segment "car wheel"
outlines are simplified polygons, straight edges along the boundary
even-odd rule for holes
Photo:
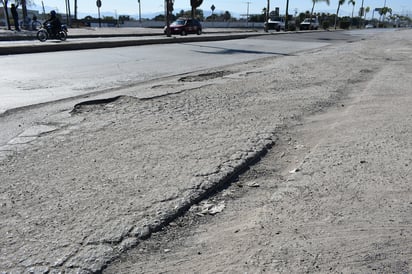
[[[186,36],[187,34],[185,30],[182,30],[181,33],[182,36]]]
[[[200,29],[197,30],[197,35],[201,35],[202,34],[202,30]]]

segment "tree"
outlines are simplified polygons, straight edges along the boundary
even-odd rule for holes
[[[229,21],[231,19],[231,15],[229,11],[225,11],[225,14],[224,12],[223,17],[224,21]]]
[[[355,0],[349,0],[348,3],[348,5],[352,4],[352,12],[351,21],[353,21],[354,13],[355,4],[356,4]]]
[[[369,13],[371,8],[368,6],[365,8],[365,12],[364,17],[365,19],[368,13]]]
[[[315,5],[317,2],[326,2],[328,6],[329,4],[330,6],[330,0],[312,0],[313,5],[311,10],[310,17],[312,18]]]
[[[343,5],[345,2],[345,0],[339,0],[336,14],[335,18],[334,27],[335,31],[337,27],[337,19],[339,16],[339,12],[341,5]],[[352,1],[354,0],[349,0]]]
[[[348,3],[348,5],[352,4],[352,19],[354,15],[354,8],[356,4],[355,0],[349,0]]]
[[[27,11],[27,4],[26,0],[17,0],[19,1],[15,1],[20,4],[22,8],[23,18],[23,24],[24,28],[25,28],[29,27],[27,25],[28,22],[27,21],[28,16]]]
[[[74,19],[77,20],[77,0],[74,0]]]
[[[382,19],[382,16],[386,17],[386,14],[392,14],[392,9],[388,7],[384,7],[380,9],[379,12],[379,13]]]
[[[0,2],[3,6],[5,14],[7,27],[8,27],[8,30],[11,30],[10,21],[8,13],[8,0],[0,0]]]
[[[288,27],[289,23],[289,0],[287,0],[286,3],[286,7],[285,11],[286,9],[285,18],[285,31],[289,30],[289,25]]]
[[[198,7],[200,7],[203,1],[204,0],[191,0],[191,4],[192,10],[191,8],[192,13],[191,16],[193,20],[195,17],[195,12]]]
[[[22,6],[23,20],[24,28],[28,29],[28,19],[27,6],[31,6],[35,3],[34,2],[33,0],[16,0],[16,4],[17,3]]]

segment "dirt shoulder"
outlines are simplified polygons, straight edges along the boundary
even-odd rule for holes
[[[404,273],[412,271],[411,198],[412,133],[411,94],[411,32],[399,32],[394,35],[390,35],[354,45],[325,50],[303,59],[316,62],[320,56],[332,58],[325,65],[327,70],[333,59],[340,55],[341,73],[347,75],[346,79],[338,76],[333,80],[345,82],[342,92],[349,96],[326,111],[300,119],[278,134],[276,144],[261,161],[233,181],[231,185],[199,205],[192,207],[191,211],[151,238],[109,266],[105,273],[128,273],[136,271],[142,273],[361,273]],[[368,76],[360,79],[346,74],[345,63],[352,71],[369,72]],[[204,212],[208,205],[218,206],[224,204],[223,212],[212,215]],[[326,81],[320,81],[319,90],[330,87]],[[349,50],[352,56],[361,60],[359,64],[345,54]],[[378,42],[381,47],[377,49],[372,46]]]
[[[36,126],[37,132],[26,132],[2,149],[1,174],[1,234],[8,235],[0,240],[1,251],[0,270],[14,272],[32,270],[36,272],[58,271],[97,272],[109,265],[108,272],[205,272],[272,271],[299,272],[309,270],[361,271],[366,267],[395,270],[411,269],[406,258],[410,258],[410,192],[410,112],[408,108],[411,64],[411,31],[386,33],[373,39],[280,58],[271,58],[156,84],[146,88],[158,95],[147,99],[126,96],[89,105],[79,105],[70,116],[51,117],[49,123]],[[268,154],[224,192],[210,201],[224,211],[213,216],[199,217],[205,207],[193,206],[189,214],[171,224],[169,233],[155,233],[195,202],[232,180],[231,176],[263,155],[271,147]],[[132,257],[121,257],[121,263],[110,263],[127,250],[132,253]],[[331,110],[323,116],[307,116]],[[14,144],[25,144],[17,149]],[[152,234],[151,240],[142,240]]]

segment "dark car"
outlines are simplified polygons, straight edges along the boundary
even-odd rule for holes
[[[173,22],[170,26],[171,34],[181,34],[179,35],[195,34],[200,35],[202,32],[202,27],[199,21],[195,19],[190,19],[180,18]],[[167,32],[166,27],[165,26],[164,32],[166,33]]]

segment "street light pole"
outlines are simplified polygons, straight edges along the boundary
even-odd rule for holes
[[[96,3],[96,4],[98,8],[98,13],[99,27],[101,27],[101,23],[100,10],[101,4],[102,6],[101,0],[97,0]]]

